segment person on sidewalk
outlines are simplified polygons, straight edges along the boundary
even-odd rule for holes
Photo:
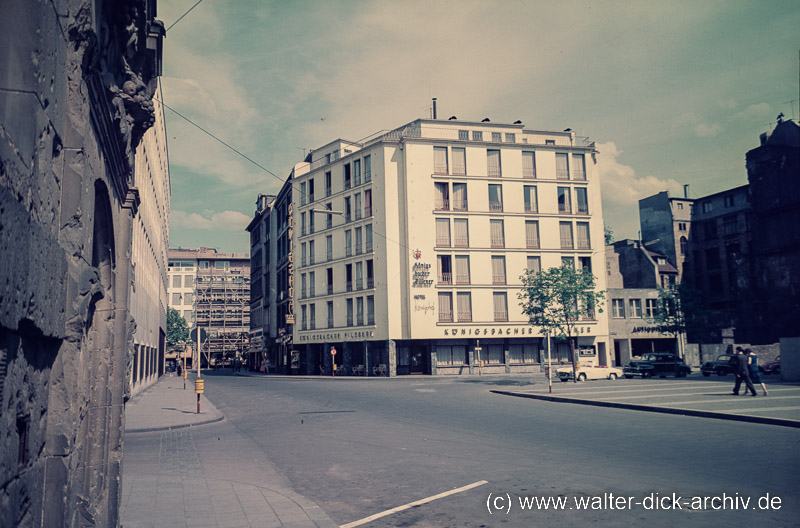
[[[752,396],[756,396],[756,392],[750,377],[747,357],[741,347],[736,347],[735,351],[736,357],[736,372],[735,370],[736,380],[732,395],[738,395],[742,381],[744,381],[746,385],[745,395],[749,390]]]
[[[768,394],[765,384],[762,379],[758,367],[758,357],[751,348],[746,348],[745,353],[748,360],[748,365],[750,377],[753,384],[760,384],[763,392],[763,396],[767,396]]]

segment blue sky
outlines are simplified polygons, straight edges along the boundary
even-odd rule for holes
[[[758,145],[759,134],[773,127],[778,113],[798,119],[798,51],[800,47],[800,3],[789,1],[489,1],[283,1],[205,0],[168,31],[164,46],[163,88],[165,103],[273,172],[273,176],[230,151],[167,109],[167,125],[172,191],[170,247],[213,247],[226,252],[249,252],[249,238],[243,229],[252,217],[258,193],[276,193],[294,163],[302,160],[304,149],[316,148],[338,137],[354,140],[430,115],[431,97],[438,97],[439,117],[506,122],[521,120],[530,129],[561,130],[568,127],[598,143],[605,220],[619,238],[638,236],[638,199],[665,190],[681,196],[683,183],[690,183],[690,197],[697,197],[746,183],[745,153]],[[160,0],[158,17],[169,27],[197,0]]]

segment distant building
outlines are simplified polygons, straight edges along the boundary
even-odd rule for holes
[[[277,232],[277,214],[273,214],[276,196],[260,194],[257,199],[255,216],[246,229],[250,234],[250,270],[251,276],[250,299],[250,339],[247,363],[249,370],[261,370],[262,364],[266,370],[268,364],[273,368],[278,364],[274,353],[271,357],[269,352],[276,347],[274,341],[277,336],[275,320],[276,316],[276,290],[273,279],[277,263],[272,243]]]
[[[644,248],[640,242],[631,240],[622,240],[606,247],[606,261],[607,283],[606,302],[609,315],[609,332],[613,350],[613,365],[618,366],[628,363],[633,356],[638,356],[650,352],[677,352],[677,344],[674,336],[660,332],[657,324],[652,321],[657,311],[659,295],[658,288],[667,286],[674,283],[678,274],[677,270],[664,256]]]
[[[681,198],[669,197],[669,192],[665,191],[639,201],[639,212],[641,231],[641,239],[646,247],[664,256],[678,271],[677,282],[682,282],[684,271],[684,264],[688,255],[688,246],[692,223],[693,200],[685,196]]]
[[[207,341],[200,344],[201,364],[203,368],[221,361],[245,360],[249,348],[250,312],[250,259],[248,254],[220,253],[212,248],[184,249],[169,249],[169,305],[192,319],[192,326],[205,330],[208,336]]]
[[[310,374],[331,373],[333,362],[347,374],[459,374],[475,372],[483,364],[483,372],[540,371],[546,346],[537,328],[531,327],[519,306],[520,276],[525,270],[566,264],[594,270],[602,261],[603,224],[594,144],[569,132],[545,132],[525,129],[522,125],[420,119],[387,133],[381,133],[360,142],[337,140],[315,150],[294,168],[268,215],[275,216],[276,277],[276,362],[279,369]],[[608,364],[607,316],[605,311],[579,323],[578,349],[582,358]],[[553,357],[569,360],[568,344],[553,343]],[[605,290],[605,274],[598,274],[598,290]]]

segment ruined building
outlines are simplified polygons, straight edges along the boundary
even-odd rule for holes
[[[132,365],[133,319],[130,314],[132,226],[140,201],[135,174],[135,150],[155,118],[152,97],[160,67],[163,25],[155,20],[155,0],[5,0],[0,3],[0,446],[0,526],[114,526],[118,524],[125,402]]]

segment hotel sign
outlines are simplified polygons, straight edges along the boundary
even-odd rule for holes
[[[288,257],[288,301],[287,312],[285,316],[285,325],[291,325],[295,324],[293,287],[293,253],[292,249],[293,233],[293,204],[290,202],[288,206],[288,229],[287,233],[289,250]]]
[[[300,342],[331,342],[353,340],[365,340],[374,338],[375,334],[374,330],[348,330],[346,331],[338,331],[320,332],[306,335],[300,334],[298,338]]]
[[[486,327],[479,326],[443,328],[443,337],[509,337],[529,335],[534,335],[534,327],[527,325],[522,326]],[[590,335],[592,328],[589,326],[580,326],[575,329],[577,334]],[[537,331],[536,335],[539,335]]]
[[[433,286],[433,279],[429,279],[431,272],[432,264],[417,262],[412,266],[412,288],[428,288]]]

